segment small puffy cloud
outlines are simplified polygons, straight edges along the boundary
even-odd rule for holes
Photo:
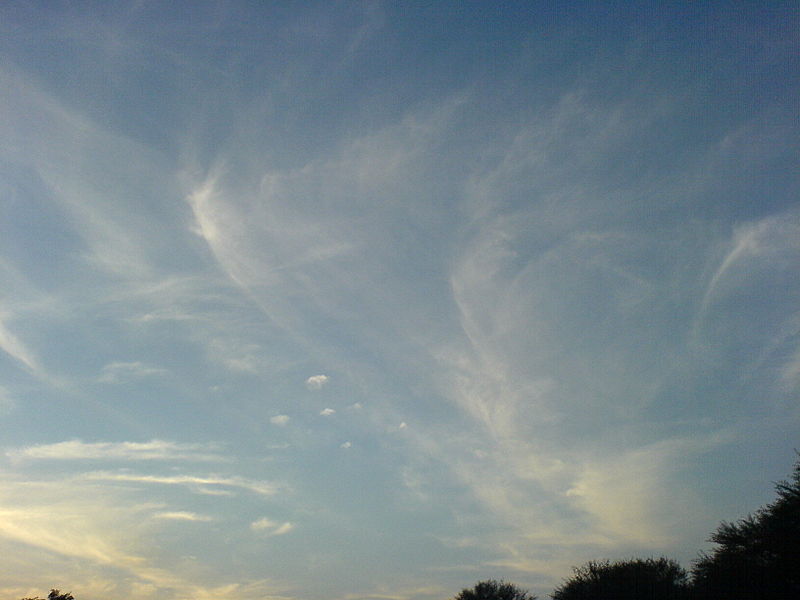
[[[270,422],[274,425],[281,426],[285,426],[289,422],[290,418],[288,415],[276,415],[270,418]]]
[[[254,531],[260,532],[268,536],[276,536],[283,535],[291,531],[295,526],[290,522],[278,523],[267,518],[264,517],[251,523],[250,528]]]
[[[356,402],[349,406],[350,409],[355,410],[360,410],[364,407],[363,406],[360,402]]]
[[[318,413],[322,416],[330,416],[336,413],[336,410],[331,408],[326,408]]]
[[[262,518],[255,521],[250,524],[251,529],[256,530],[263,530],[271,528],[277,525],[273,521],[265,517]]]
[[[327,375],[322,374],[318,375],[310,376],[306,381],[306,387],[310,390],[318,390],[322,388],[328,382],[329,378]]]
[[[398,429],[402,430],[407,428],[407,423],[403,421],[399,424]]]
[[[341,444],[340,443],[340,448],[347,449],[351,448],[352,447],[352,443],[350,441],[346,441]]]
[[[211,517],[186,511],[176,511],[172,512],[161,512],[153,516],[158,519],[169,520],[184,521],[207,522],[212,521]]]

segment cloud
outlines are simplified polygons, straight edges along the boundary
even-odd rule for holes
[[[224,583],[224,576],[212,577],[211,585],[198,580],[196,572],[184,561],[159,556],[158,563],[150,558],[154,533],[165,534],[158,523],[172,521],[205,522],[210,518],[195,513],[182,511],[164,511],[146,518],[153,505],[146,503],[130,503],[119,487],[98,486],[85,483],[78,486],[66,484],[63,480],[47,481],[15,480],[4,477],[0,489],[0,549],[6,557],[21,556],[19,563],[26,586],[45,585],[47,577],[66,580],[55,575],[63,574],[83,590],[95,590],[97,597],[105,597],[112,592],[115,597],[128,597],[131,591],[138,591],[134,597],[211,600],[240,598],[237,591],[257,597],[274,598],[274,585],[267,591],[267,581],[248,583]],[[47,568],[39,568],[43,553],[47,558]],[[122,576],[109,575],[109,570],[119,572]]]
[[[151,565],[140,551],[142,515],[150,506],[128,504],[113,490],[89,486],[64,485],[64,481],[17,481],[5,479],[3,483],[0,501],[0,542],[11,540],[23,543],[23,550],[30,546],[46,551],[48,555],[69,557],[73,563],[73,569],[79,565],[83,571],[88,565],[74,562],[76,558],[89,564],[112,566],[130,574],[136,579],[169,587],[183,583],[179,575]]]
[[[791,210],[778,215],[765,218],[758,221],[735,227],[728,250],[707,286],[702,301],[702,309],[707,309],[724,282],[730,288],[747,284],[758,270],[783,269],[790,270],[800,254],[800,211]]]
[[[276,415],[270,418],[270,423],[277,426],[284,426],[290,421],[290,417],[287,415],[280,414],[282,415]]]
[[[166,485],[185,486],[193,489],[199,493],[215,495],[227,495],[231,493],[227,488],[241,489],[265,496],[272,496],[278,493],[282,487],[272,482],[260,481],[234,476],[226,477],[213,475],[204,477],[185,475],[164,476],[135,474],[124,472],[116,472],[99,471],[82,474],[79,478],[90,481],[108,481]]]
[[[0,416],[4,415],[12,411],[15,405],[15,403],[8,391],[2,386],[0,386]]]
[[[750,379],[766,369],[778,373],[778,378],[771,374],[769,387],[789,391],[797,377],[800,346],[797,341],[800,330],[800,312],[794,299],[800,291],[800,280],[796,275],[796,266],[800,261],[800,210],[792,209],[734,227],[731,235],[716,247],[724,247],[724,252],[715,252],[718,264],[707,285],[693,324],[692,339],[699,358],[706,361],[723,356],[731,371],[737,371],[743,379]]]
[[[102,374],[98,377],[98,381],[106,383],[119,383],[135,379],[164,375],[168,372],[164,369],[149,366],[137,361],[132,362],[115,362],[105,365],[102,370]]]
[[[0,75],[3,87],[13,86],[14,92],[11,102],[19,112],[28,116],[4,131],[9,138],[18,142],[18,157],[32,167],[49,190],[53,191],[52,200],[69,215],[73,229],[85,242],[88,251],[80,258],[106,274],[127,279],[146,278],[153,275],[153,248],[158,247],[163,231],[149,226],[150,221],[136,198],[151,197],[159,183],[168,185],[164,166],[153,151],[121,135],[117,135],[36,87],[26,75],[5,69]],[[43,137],[24,122],[30,118],[47,125],[48,135]],[[100,179],[116,187],[117,193],[111,198],[103,190]],[[75,136],[81,136],[81,152],[74,152]],[[129,176],[135,172],[139,174],[133,182]]]
[[[326,385],[329,379],[328,375],[320,374],[321,375],[310,376],[306,381],[306,387],[310,390],[319,390],[325,385]]]
[[[347,449],[351,448],[352,447],[352,443],[350,441],[346,441],[341,444],[340,443],[340,448]]]
[[[265,517],[264,517],[251,523],[250,528],[254,531],[260,532],[270,537],[284,535],[294,529],[294,525],[290,522],[278,523],[271,520]]]
[[[121,460],[130,461],[153,460],[217,461],[224,460],[222,456],[213,452],[217,446],[213,444],[184,444],[159,440],[154,440],[147,442],[103,442],[87,443],[80,440],[73,440],[57,443],[31,446],[9,451],[5,454],[13,459],[72,460]]]
[[[701,304],[715,309],[744,263],[769,236],[745,231],[702,279],[696,272],[707,256],[679,243],[664,251],[652,229],[671,235],[670,218],[711,231],[721,225],[703,220],[707,202],[692,195],[692,219],[685,219],[686,193],[664,192],[669,173],[640,160],[662,144],[650,124],[670,123],[669,93],[641,110],[641,89],[656,93],[652,78],[629,86],[620,101],[589,86],[583,96],[550,86],[523,109],[496,110],[503,98],[528,97],[526,83],[515,77],[513,91],[475,81],[475,96],[459,107],[397,114],[397,103],[353,127],[340,128],[335,106],[323,137],[299,135],[277,161],[262,158],[280,151],[282,127],[252,120],[255,112],[299,125],[320,95],[308,98],[268,65],[261,72],[278,75],[268,105],[252,106],[227,85],[199,103],[233,110],[241,120],[218,128],[213,117],[191,108],[180,121],[207,127],[212,144],[193,144],[160,125],[150,110],[140,122],[124,124],[124,114],[103,115],[103,98],[91,104],[91,113],[120,130],[200,158],[197,181],[170,220],[163,198],[180,197],[169,158],[117,138],[14,78],[3,77],[13,117],[4,121],[13,161],[27,162],[39,173],[86,243],[92,279],[48,288],[56,303],[69,296],[65,320],[31,334],[17,320],[0,323],[0,350],[31,367],[41,340],[53,340],[41,357],[67,368],[65,351],[84,347],[93,357],[122,343],[158,348],[173,356],[175,392],[197,398],[178,412],[200,423],[203,410],[226,416],[212,427],[239,437],[264,409],[251,400],[274,383],[237,374],[264,374],[265,352],[288,353],[270,326],[286,334],[313,363],[349,377],[342,385],[371,400],[357,424],[374,418],[373,436],[408,419],[400,463],[437,463],[442,471],[413,468],[435,500],[447,497],[451,479],[468,499],[453,508],[535,538],[641,540],[651,533],[637,522],[649,517],[646,498],[663,494],[670,469],[640,448],[640,437],[670,436],[671,415],[683,410],[677,392],[645,414],[652,390],[682,372],[649,351],[657,344],[674,356],[684,314]],[[158,451],[64,442],[29,447],[29,458],[157,460]],[[121,482],[188,486],[204,493],[229,494],[232,478],[119,473]],[[120,57],[133,66],[152,40],[103,52],[102,66],[116,86],[145,81],[116,70]],[[141,363],[110,363],[99,376],[109,382],[156,375]],[[663,142],[680,140],[681,153],[666,145],[663,158],[693,157],[690,126],[681,120]],[[147,432],[157,399],[139,398],[121,408]],[[637,521],[625,535],[611,508],[624,501]],[[71,338],[83,325],[71,319],[85,300],[82,310],[104,329],[85,328],[85,338]],[[784,347],[784,378],[797,382],[798,354]],[[579,535],[569,531],[559,510],[566,506],[587,526]],[[184,56],[189,72],[199,76],[216,66]],[[201,397],[212,382],[221,384],[227,402]],[[329,377],[317,374],[304,381],[311,394],[325,386]],[[687,310],[680,278],[692,279],[693,307]],[[207,362],[228,369],[219,377],[186,342],[203,347]],[[662,296],[674,307],[667,320],[653,298]],[[287,459],[285,468],[306,476],[305,462]],[[739,203],[733,198],[713,210],[715,220]],[[189,219],[202,239],[183,244]],[[639,240],[610,230],[646,228]],[[130,36],[131,28],[115,27],[108,40]],[[309,70],[288,60],[287,70],[305,77]],[[230,165],[206,176],[205,161]],[[740,202],[756,215],[767,203]],[[653,357],[659,368],[648,370],[638,357]],[[151,60],[167,80],[171,65]],[[214,454],[213,448],[184,449],[186,454]],[[284,115],[286,96],[301,103]],[[677,465],[688,452],[683,449],[669,454]],[[141,182],[151,180],[155,193],[142,193]],[[275,415],[271,424],[287,425],[288,415]],[[197,276],[169,278],[171,268]],[[293,370],[294,386],[303,385],[302,371]],[[292,452],[305,446],[303,438],[293,437]],[[511,559],[524,555],[516,537]],[[324,140],[323,146],[303,147],[311,138]],[[169,88],[158,105],[171,106]],[[127,389],[106,390],[121,400]],[[633,195],[623,188],[642,179]],[[77,47],[95,47],[91,36]],[[488,547],[492,537],[474,533]],[[219,28],[200,28],[214,38]],[[37,439],[53,441],[52,429]]]
[[[582,462],[581,469],[565,496],[592,516],[592,529],[617,545],[623,541],[649,546],[664,546],[677,542],[692,526],[702,526],[702,517],[699,500],[690,488],[680,486],[677,475],[680,460],[687,462],[699,454],[730,441],[730,436],[713,434],[701,439],[675,438],[624,451],[620,454],[602,459],[588,459]]]
[[[318,413],[322,416],[330,416],[336,413],[336,410],[331,408],[326,408],[322,410]]]
[[[2,318],[0,318],[0,349],[24,365],[29,369],[34,372],[38,371],[37,362],[33,355],[19,339],[8,330],[3,322]]]
[[[163,512],[155,514],[153,518],[168,520],[202,522],[208,522],[213,520],[212,517],[186,511],[176,511],[172,512]]]
[[[788,384],[791,387],[800,387],[800,347],[781,369],[781,376],[784,382]]]

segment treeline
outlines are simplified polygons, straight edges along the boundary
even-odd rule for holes
[[[689,573],[675,561],[667,558],[636,558],[619,562],[593,561],[573,569],[574,573],[549,595],[554,600],[800,600],[800,460],[797,460],[790,480],[776,483],[777,499],[745,518],[733,523],[722,522],[709,539],[716,545],[710,554],[701,553]],[[490,580],[481,582],[455,596],[455,600],[536,600],[528,592],[503,581]]]
[[[46,600],[74,600],[73,594],[69,593],[62,593],[57,589],[52,589],[48,595]],[[44,600],[37,596],[30,598],[24,598],[20,600]]]
[[[619,562],[593,561],[573,569],[573,574],[549,595],[554,600],[800,600],[800,459],[797,460],[791,479],[776,484],[777,499],[745,518],[733,523],[722,522],[709,539],[716,545],[710,554],[701,553],[689,573],[675,561],[667,558],[636,558]],[[461,591],[453,600],[537,600],[529,592],[505,581],[487,580]],[[71,594],[52,589],[46,600],[75,600]],[[37,597],[21,600],[44,600]]]

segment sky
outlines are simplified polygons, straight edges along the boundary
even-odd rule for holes
[[[800,443],[800,266],[798,14],[797,3],[320,2],[9,2],[0,5],[0,447],[0,597],[15,599],[61,587],[82,600],[134,597],[146,600],[443,600],[482,579],[505,579],[544,597],[578,565],[591,560],[668,555],[688,568],[720,520],[735,520],[773,499],[773,483],[789,475]]]

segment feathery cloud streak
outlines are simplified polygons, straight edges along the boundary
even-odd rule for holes
[[[149,442],[104,442],[88,443],[77,440],[32,446],[6,452],[7,456],[13,459],[19,458],[53,460],[129,460],[133,461],[148,460],[215,461],[223,460],[222,455],[212,452],[217,448],[213,445],[182,444],[160,440],[153,440]]]

